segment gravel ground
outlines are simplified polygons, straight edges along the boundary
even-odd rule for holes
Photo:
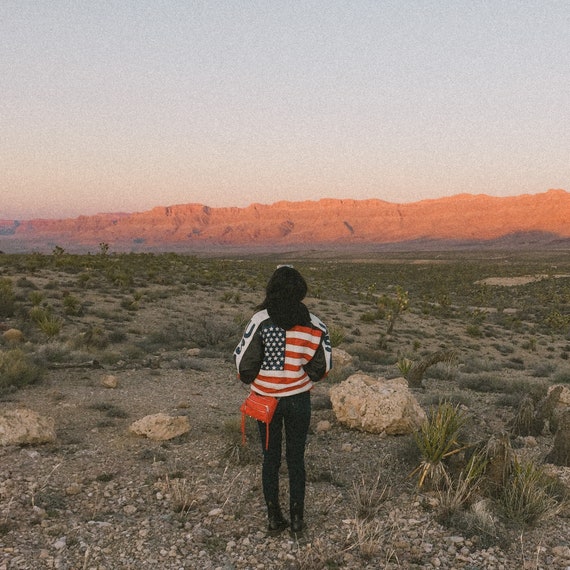
[[[124,569],[333,569],[422,568],[471,569],[570,569],[570,511],[566,508],[533,529],[512,531],[494,538],[436,523],[436,496],[419,492],[408,476],[410,469],[409,439],[387,438],[346,430],[337,424],[327,402],[328,385],[322,383],[314,390],[313,426],[307,452],[308,469],[307,532],[299,539],[287,534],[268,538],[261,495],[258,441],[251,432],[246,448],[240,448],[238,407],[247,392],[235,378],[232,362],[217,358],[196,358],[195,365],[184,370],[170,368],[167,356],[158,368],[99,370],[52,370],[43,383],[19,390],[1,403],[4,409],[26,406],[56,420],[57,443],[31,447],[0,448],[0,570],[45,568],[99,570]],[[188,415],[191,432],[168,442],[156,442],[130,434],[127,426],[144,415],[161,412]],[[370,483],[378,476],[385,499],[367,520],[357,516],[354,493],[359,483]],[[119,386],[112,390],[100,384],[103,374],[116,374]],[[331,428],[321,432],[315,428],[320,420],[329,420]],[[559,476],[568,478],[568,469],[558,469]],[[287,505],[287,490],[283,483],[283,503]]]

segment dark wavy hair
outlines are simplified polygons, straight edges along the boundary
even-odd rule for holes
[[[266,286],[266,292],[264,301],[258,307],[259,310],[267,309],[270,316],[275,323],[284,329],[288,329],[297,324],[305,324],[309,319],[309,314],[308,310],[302,302],[306,295],[308,290],[307,284],[305,280],[298,270],[290,266],[280,266],[274,272],[270,278]]]

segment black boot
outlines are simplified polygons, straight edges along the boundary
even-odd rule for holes
[[[288,527],[289,523],[284,517],[281,511],[279,503],[268,503],[267,507],[268,509],[268,533],[272,535],[278,534]]]
[[[304,529],[303,514],[304,509],[302,505],[295,503],[291,505],[290,514],[291,512],[291,533],[295,535],[301,535]]]

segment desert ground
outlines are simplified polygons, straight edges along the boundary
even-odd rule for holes
[[[0,338],[4,367],[0,369],[0,411],[28,408],[54,420],[56,440],[47,444],[0,446],[0,570],[53,568],[75,570],[148,569],[441,569],[570,569],[570,468],[545,462],[555,437],[550,429],[525,437],[512,433],[511,424],[525,395],[538,400],[552,384],[570,384],[570,255],[563,252],[424,253],[370,254],[355,259],[316,252],[215,258],[169,254],[71,255],[59,250],[50,255],[0,255],[0,334],[14,328],[24,333],[19,343]],[[262,300],[264,283],[278,263],[293,263],[306,277],[311,290],[306,304],[329,326],[334,346],[353,357],[350,365],[336,369],[312,390],[313,416],[307,451],[307,530],[302,537],[268,537],[260,481],[260,445],[249,421],[246,446],[241,445],[239,407],[248,390],[237,379],[231,354],[255,305]],[[506,437],[515,454],[542,470],[552,483],[546,508],[534,517],[508,515],[500,498],[475,489],[472,496],[451,508],[445,490],[420,485],[412,472],[423,461],[413,435],[389,436],[348,429],[337,421],[329,401],[329,388],[359,370],[373,377],[402,377],[402,361],[418,362],[439,351],[453,352],[455,358],[426,368],[422,385],[409,387],[426,412],[446,401],[457,407],[463,419],[462,440],[470,450],[495,438]],[[189,418],[189,432],[167,441],[155,441],[129,432],[132,422],[156,412]],[[398,293],[405,292],[409,304],[396,317],[390,309]],[[287,506],[286,465],[282,466],[282,497]],[[17,371],[9,367],[8,353],[21,364]],[[461,470],[460,453],[449,472]],[[394,330],[385,334],[391,316]],[[117,386],[104,385],[110,375]]]

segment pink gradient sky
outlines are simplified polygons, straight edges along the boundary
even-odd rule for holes
[[[89,2],[2,0],[0,12],[0,219],[69,217],[100,212],[141,211],[156,206],[195,202],[217,207],[326,198],[377,198],[393,202],[408,202],[466,192],[503,196],[570,188],[570,2],[550,0],[452,1],[439,0],[327,1],[282,2],[274,0],[153,1]]]

